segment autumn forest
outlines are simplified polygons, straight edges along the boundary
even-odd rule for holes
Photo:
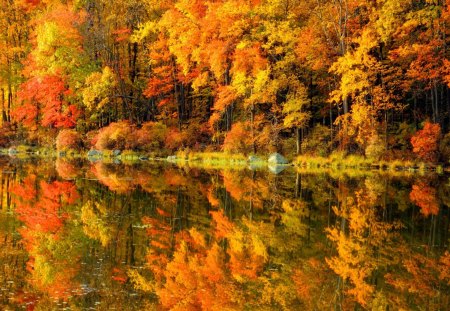
[[[224,151],[228,153],[263,154],[276,151],[291,156],[298,154],[327,156],[336,151],[377,159],[419,159],[431,162],[446,161],[450,155],[450,136],[445,135],[450,128],[450,84],[449,39],[450,7],[444,1],[386,0],[374,1],[328,0],[170,1],[112,1],[8,0],[2,2],[0,31],[1,145],[8,147],[21,144],[62,149],[138,150],[165,156],[179,150],[200,151]]]
[[[450,303],[450,42],[450,3],[441,0],[0,0],[0,310],[220,310],[337,310],[448,310]]]

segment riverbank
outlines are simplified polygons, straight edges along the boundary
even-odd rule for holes
[[[328,157],[310,156],[304,155],[291,158],[286,158],[279,154],[263,155],[253,155],[247,156],[243,154],[233,154],[221,152],[199,152],[179,151],[172,155],[166,157],[152,153],[140,152],[128,150],[87,150],[83,151],[71,150],[58,151],[54,149],[25,146],[18,146],[18,147],[6,149],[0,149],[0,154],[7,155],[16,158],[41,157],[52,158],[85,159],[93,162],[98,161],[125,163],[134,163],[142,161],[164,161],[176,164],[180,166],[192,166],[206,168],[247,167],[254,169],[269,166],[276,167],[275,172],[282,167],[294,166],[300,169],[313,170],[321,169],[330,170],[347,170],[355,169],[359,170],[400,171],[418,172],[433,171],[440,173],[446,171],[450,171],[448,167],[418,161],[404,160],[394,160],[390,161],[369,159],[358,155],[348,155],[338,152],[332,154]]]

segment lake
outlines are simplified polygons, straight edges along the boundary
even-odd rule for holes
[[[0,259],[0,310],[316,310],[446,310],[450,304],[450,283],[449,222],[450,188],[448,176],[430,173],[304,170],[290,167],[276,174],[264,167],[233,169],[198,168],[175,164],[143,162],[137,164],[91,163],[79,160],[16,159],[0,156],[1,186],[0,240],[2,244]]]

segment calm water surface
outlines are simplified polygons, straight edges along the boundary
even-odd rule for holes
[[[203,169],[146,163],[138,165],[111,164],[61,160],[56,161],[0,158],[1,179],[0,230],[0,310],[315,310],[449,310],[450,278],[449,222],[450,188],[448,176],[411,174],[398,172],[392,174],[366,173],[358,171],[336,172],[295,171],[292,167],[276,175],[264,168],[257,170],[231,170]]]

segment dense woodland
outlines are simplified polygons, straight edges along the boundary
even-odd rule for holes
[[[277,151],[290,155],[297,153],[326,156],[337,150],[379,159],[408,158],[415,154],[426,161],[446,160],[450,155],[450,135],[445,135],[450,129],[450,53],[447,45],[450,41],[450,5],[441,0],[163,0],[74,1],[53,0],[1,0],[0,21],[0,83],[1,119],[0,144],[7,146],[20,144],[64,148],[126,149],[168,153],[178,150],[219,151],[250,154]]]

